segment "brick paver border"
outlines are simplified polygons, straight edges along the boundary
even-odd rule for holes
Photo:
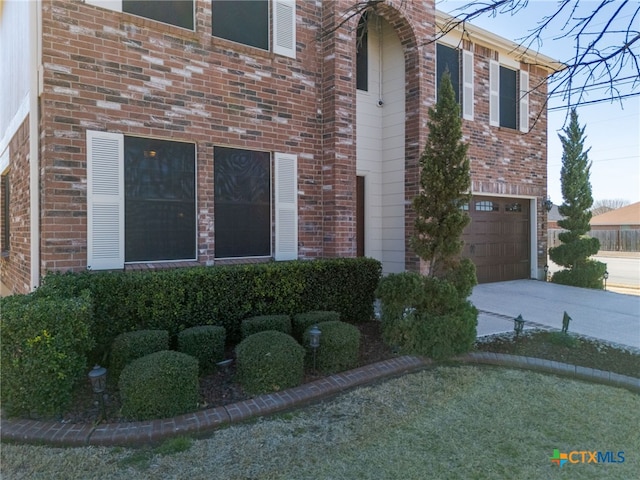
[[[223,426],[244,421],[248,419],[294,408],[331,397],[355,387],[408,373],[415,372],[434,365],[430,359],[414,356],[401,356],[326,377],[303,385],[282,391],[261,395],[254,398],[228,405],[181,415],[173,418],[136,422],[91,425],[87,424],[69,424],[21,419],[3,419],[0,425],[0,438],[5,441],[66,446],[102,445],[107,446],[140,444],[157,442],[170,437],[182,435],[202,436]],[[475,352],[454,358],[459,363],[497,365],[543,372],[625,388],[636,393],[640,393],[640,379],[604,371],[535,358],[485,352]]]

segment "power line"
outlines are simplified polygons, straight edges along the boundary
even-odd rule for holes
[[[640,92],[635,92],[630,94],[616,96],[611,98],[604,98],[595,100],[587,101],[582,101],[577,103],[573,103],[569,105],[565,105],[554,107],[550,107],[546,110],[553,111],[562,110],[571,107],[576,107],[581,106],[601,103],[606,102],[612,102],[620,100],[627,98],[635,97],[640,95]]]

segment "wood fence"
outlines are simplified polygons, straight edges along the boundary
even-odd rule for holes
[[[598,238],[600,242],[600,250],[607,251],[640,252],[640,230],[593,230],[589,232],[589,236]],[[558,238],[558,235],[563,229],[548,229],[548,248],[557,246],[561,243]]]

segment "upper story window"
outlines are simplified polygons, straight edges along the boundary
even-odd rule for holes
[[[490,60],[490,125],[514,129],[519,129],[526,133],[529,128],[529,105],[528,101],[529,93],[529,81],[528,72],[507,67]]]
[[[275,53],[295,58],[296,50],[295,0],[212,0],[212,35],[242,44],[268,51],[272,49]],[[272,45],[270,49],[270,18],[272,18]],[[270,17],[270,6],[272,13]]]
[[[456,99],[461,105],[462,115],[464,119],[473,120],[474,114],[474,65],[473,52],[454,48],[440,43],[436,44],[436,88],[439,89],[442,76],[446,70],[450,73],[452,85],[455,93]]]
[[[165,0],[161,1],[139,0],[85,0],[86,3],[115,11],[127,13],[154,20],[190,30],[194,30],[194,0]]]
[[[358,24],[356,35],[356,85],[358,90],[368,91],[368,16],[366,12],[361,17]]]

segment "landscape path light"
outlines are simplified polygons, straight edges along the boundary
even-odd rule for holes
[[[96,364],[93,368],[88,375],[94,393],[99,395],[102,410],[102,414],[103,418],[106,418],[106,413],[104,399],[104,394],[106,387],[107,369]]]
[[[309,330],[310,340],[310,346],[313,351],[313,363],[314,371],[316,371],[316,352],[320,345],[321,330],[319,329],[317,325],[313,325],[313,327]]]
[[[607,280],[609,276],[609,273],[606,269],[603,275],[604,281],[604,288],[605,292],[607,288],[606,283],[607,285]]]
[[[521,314],[517,316],[519,317],[514,318],[514,331],[517,338],[522,332],[524,327],[524,325],[525,321],[522,316]]]

